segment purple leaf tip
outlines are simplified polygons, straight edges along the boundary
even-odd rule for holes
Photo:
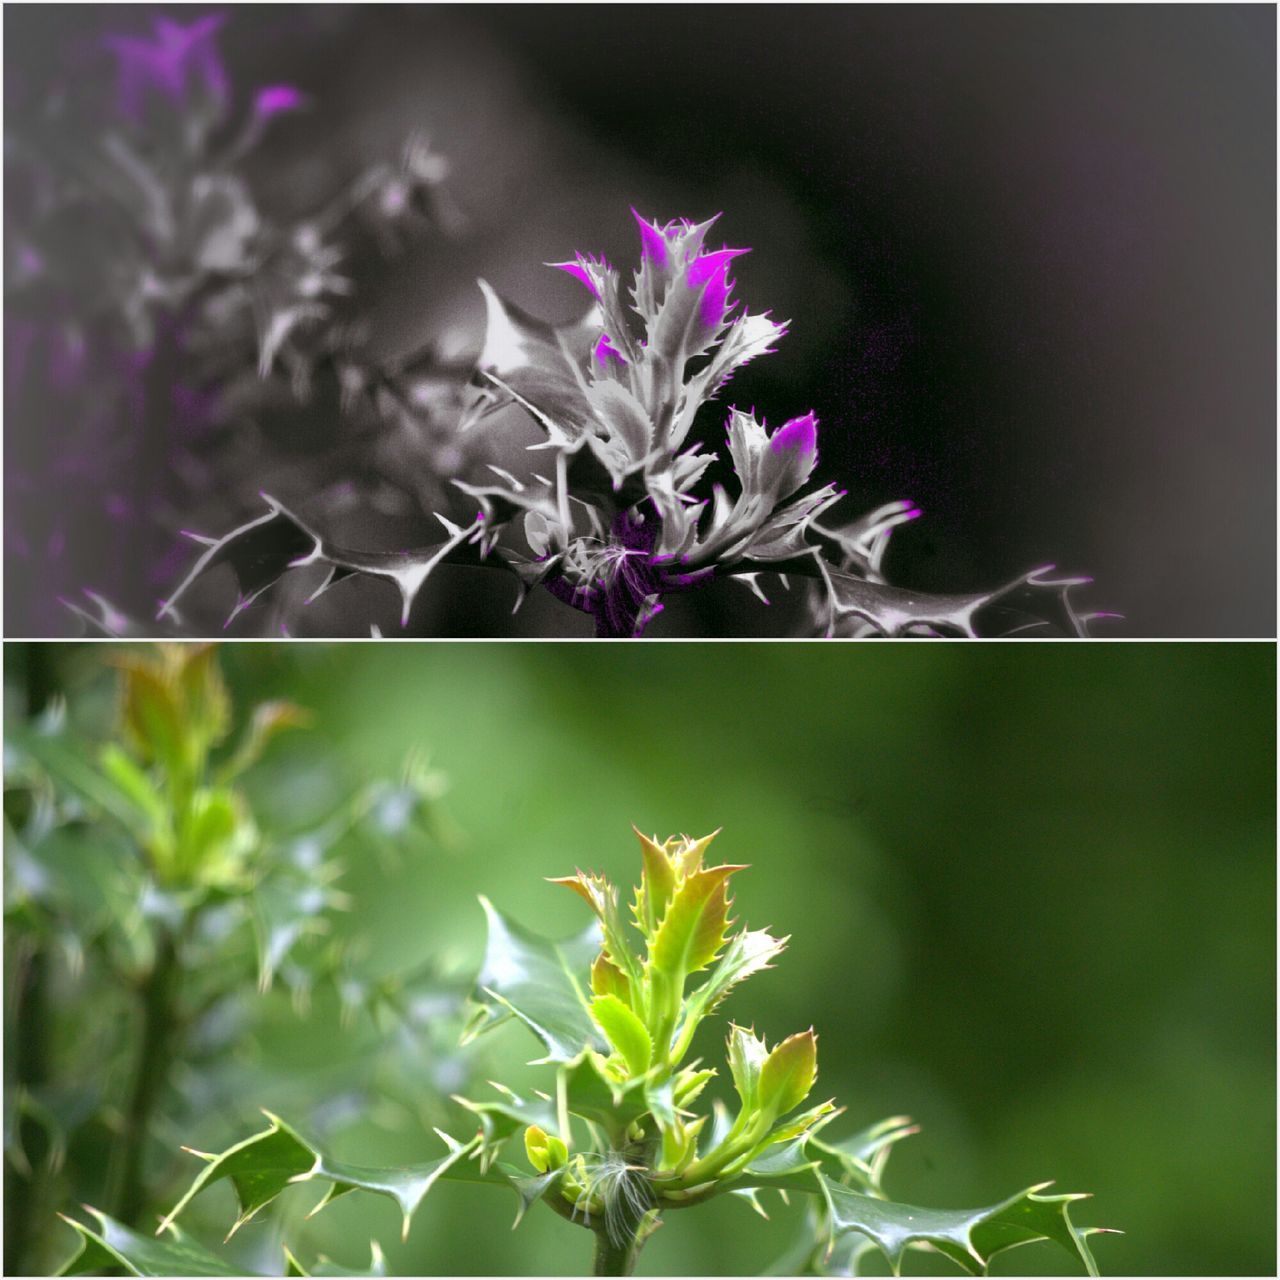
[[[579,259],[558,263],[548,263],[544,265],[562,270],[571,275],[586,287],[599,300],[601,296],[599,288],[591,273],[583,262]]]
[[[621,366],[625,366],[627,361],[620,351],[612,344],[608,333],[602,332],[593,349],[593,355],[596,362],[602,368],[607,367],[608,360],[612,359]]]
[[[666,238],[656,226],[649,223],[632,207],[631,211],[639,227],[642,245],[642,258],[648,261],[656,268],[666,268],[668,261],[668,251]]]
[[[804,456],[816,453],[818,420],[815,412],[811,411],[805,415],[791,419],[776,431],[770,441],[773,452],[777,454],[792,450]]]

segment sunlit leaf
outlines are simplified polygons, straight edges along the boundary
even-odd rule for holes
[[[79,1250],[56,1274],[68,1276],[82,1275],[94,1272],[123,1270],[126,1274],[138,1276],[235,1276],[244,1274],[243,1268],[218,1257],[174,1228],[169,1228],[161,1238],[136,1232],[90,1206],[84,1207],[98,1225],[93,1227],[65,1215],[59,1215],[80,1234]]]
[[[706,967],[715,957],[724,943],[728,919],[727,878],[743,867],[734,865],[699,869],[684,880],[669,905],[658,928],[650,954],[652,962],[657,969],[671,976],[682,976]]]
[[[479,1138],[463,1145],[441,1133],[448,1149],[444,1156],[421,1164],[378,1169],[328,1158],[279,1118],[267,1113],[270,1127],[217,1155],[201,1154],[208,1163],[162,1224],[162,1230],[174,1221],[197,1194],[216,1181],[231,1179],[240,1212],[228,1235],[239,1229],[292,1183],[318,1181],[329,1184],[318,1208],[356,1189],[383,1195],[397,1202],[403,1217],[403,1234],[407,1236],[412,1216],[434,1184],[443,1177],[466,1181],[490,1181],[502,1186],[508,1180],[500,1175],[485,1175],[472,1160],[478,1149]]]
[[[613,994],[595,996],[590,1005],[591,1015],[605,1033],[613,1047],[621,1054],[634,1074],[642,1075],[648,1071],[653,1055],[653,1042],[646,1027],[630,1008]]]
[[[583,933],[558,944],[538,937],[501,914],[487,898],[480,898],[488,920],[488,941],[477,984],[486,1024],[510,1013],[526,1024],[542,1042],[547,1052],[543,1062],[572,1061],[588,1046],[604,1050],[607,1046],[589,1013],[589,971],[602,942],[600,928],[595,922]]]
[[[808,1096],[816,1077],[816,1037],[811,1030],[795,1034],[780,1042],[769,1054],[759,1069],[757,1101],[760,1108],[776,1117],[784,1116],[794,1109]]]
[[[1075,1228],[1069,1220],[1069,1206],[1083,1196],[1040,1194],[1049,1183],[1040,1184],[990,1207],[972,1210],[935,1210],[900,1204],[862,1194],[820,1175],[819,1184],[829,1212],[833,1234],[860,1233],[875,1242],[897,1274],[908,1244],[927,1243],[973,1275],[986,1271],[992,1257],[1009,1248],[1041,1240],[1054,1240],[1073,1255],[1089,1275],[1099,1274],[1085,1237],[1098,1231]]]

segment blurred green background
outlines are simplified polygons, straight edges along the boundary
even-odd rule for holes
[[[831,1135],[904,1111],[924,1127],[894,1152],[885,1183],[894,1198],[950,1208],[988,1203],[1049,1177],[1063,1190],[1094,1192],[1075,1219],[1126,1231],[1095,1243],[1104,1274],[1274,1274],[1276,1262],[1275,654],[1272,645],[601,644],[289,644],[224,646],[224,665],[239,699],[288,696],[313,709],[324,749],[364,769],[394,772],[415,747],[449,778],[445,845],[409,863],[360,859],[344,880],[354,904],[344,926],[377,938],[370,965],[398,970],[435,955],[464,971],[477,965],[485,934],[477,893],[547,935],[583,927],[582,903],[542,879],[589,866],[630,884],[638,860],[629,823],[660,835],[724,828],[716,851],[753,867],[738,879],[738,918],[792,937],[778,967],[741,987],[724,1011],[774,1039],[813,1024],[819,1033],[819,1090],[849,1107]],[[365,1265],[370,1233],[385,1245],[393,1274],[582,1274],[590,1240],[541,1209],[511,1233],[514,1202],[498,1190],[445,1184],[432,1192],[403,1245],[393,1205],[360,1195],[346,1197],[306,1226],[305,1241],[350,1267]],[[799,1211],[780,1206],[766,1223],[742,1205],[718,1201],[695,1214],[674,1215],[641,1255],[641,1274],[758,1274],[793,1242]],[[437,1140],[373,1116],[344,1132],[337,1155],[369,1164],[433,1157]],[[321,1008],[302,1023],[282,1013],[275,1054],[301,1071],[342,1058],[341,1029]],[[305,754],[282,743],[256,779],[258,804],[298,803],[297,790],[324,786]],[[479,1042],[485,1076],[540,1081],[533,1038],[510,1026]],[[1056,1272],[1066,1255],[1042,1244],[997,1259],[998,1273]],[[69,690],[100,667],[101,646],[62,650]],[[721,1019],[697,1051],[722,1064]]]

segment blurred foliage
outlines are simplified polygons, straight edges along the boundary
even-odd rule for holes
[[[895,1199],[926,1205],[989,1203],[1051,1170],[1062,1188],[1092,1188],[1091,1218],[1126,1231],[1097,1245],[1104,1274],[1266,1274],[1275,1267],[1275,658],[1269,646],[734,646],[432,645],[238,645],[221,651],[237,706],[268,694],[305,704],[315,717],[308,750],[282,751],[245,779],[245,792],[263,822],[287,804],[317,803],[329,787],[318,756],[376,774],[396,771],[408,746],[429,737],[466,854],[388,868],[375,857],[352,862],[342,884],[353,906],[335,922],[335,936],[369,935],[369,972],[408,972],[428,959],[470,975],[479,966],[485,932],[478,894],[562,937],[580,928],[579,904],[557,887],[528,888],[575,865],[625,877],[633,855],[617,824],[696,832],[720,826],[752,872],[737,899],[742,923],[793,935],[785,967],[753,979],[756,1030],[772,1039],[811,1021],[822,1038],[823,1089],[848,1105],[850,1128],[896,1112],[911,1114],[926,1136],[899,1143],[885,1185]],[[393,1274],[581,1273],[587,1243],[540,1209],[509,1233],[514,1202],[483,1187],[437,1186],[401,1245],[397,1207],[376,1198],[345,1197],[289,1238],[294,1248],[366,1269],[370,1236],[382,1242]],[[670,1223],[647,1244],[640,1270],[657,1275],[755,1272],[802,1232],[801,1209],[771,1208],[772,1223],[727,1200]],[[299,1025],[283,1011],[259,1032],[262,1066],[309,1089],[326,1073],[332,1092],[361,1074],[363,1045],[339,1036],[332,1018]],[[336,1159],[409,1164],[437,1154],[438,1141],[382,1103],[353,1106],[351,1123],[326,1140]],[[538,1084],[526,1032],[504,1027],[490,1036],[484,1074],[520,1089]],[[1053,1251],[1023,1250],[994,1265],[1005,1273],[1058,1266]],[[232,1243],[265,1249],[275,1227],[254,1221]],[[206,1132],[174,1139],[210,1150],[229,1130],[208,1119]],[[50,1251],[71,1253],[72,1232],[52,1223]],[[231,1202],[213,1189],[210,1217],[226,1224]],[[98,662],[75,647],[64,651],[69,670]],[[305,1209],[312,1193],[301,1187],[282,1199]],[[10,680],[26,656],[9,645]]]
[[[16,79],[5,130],[5,313],[12,337],[6,348],[5,385],[15,447],[6,470],[6,551],[25,634],[59,634],[75,623],[60,598],[94,628],[119,636],[145,633],[158,590],[169,586],[191,549],[178,535],[198,525],[211,493],[252,494],[287,472],[335,514],[363,493],[378,510],[415,514],[425,494],[433,507],[444,503],[443,482],[467,468],[467,452],[453,431],[461,380],[431,340],[395,354],[373,348],[361,286],[376,262],[423,238],[453,239],[466,222],[445,188],[449,165],[414,124],[395,159],[366,156],[358,172],[333,167],[324,189],[283,199],[260,181],[261,154],[281,132],[296,147],[298,125],[318,104],[292,83],[249,86],[225,61],[220,44],[237,21],[225,12],[199,13],[181,23],[160,14],[116,6],[105,18],[81,13],[49,65],[34,59]],[[51,20],[21,18],[20,37]]]
[[[125,650],[33,646],[9,663],[5,747],[5,888],[6,1036],[16,1048],[5,1059],[6,1271],[27,1273],[50,1263],[39,1225],[78,1200],[104,1206],[127,1227],[140,1227],[173,1198],[178,1144],[206,1135],[236,1133],[265,1101],[284,1095],[326,1129],[369,1107],[373,1079],[383,1105],[395,1105],[397,1081],[420,1125],[456,1080],[456,1033],[435,1039],[462,997],[430,963],[393,974],[364,967],[358,933],[335,938],[333,917],[348,904],[340,886],[346,858],[380,847],[388,854],[439,847],[441,776],[418,760],[393,782],[317,756],[305,765],[324,793],[283,789],[274,807],[249,800],[244,785],[274,759],[296,758],[288,740],[309,721],[299,706],[276,699],[233,704],[213,646],[191,645]],[[321,1072],[314,1092],[292,1071],[283,1076],[261,1052],[262,1025],[295,1026],[315,1002],[360,1061],[337,1082]]]

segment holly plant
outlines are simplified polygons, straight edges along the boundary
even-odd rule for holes
[[[191,644],[112,653],[119,694],[108,737],[99,743],[68,715],[66,700],[54,696],[32,720],[10,717],[5,738],[5,868],[6,1034],[19,1051],[6,1057],[5,1137],[7,1212],[6,1273],[36,1271],[26,1234],[60,1202],[93,1196],[125,1227],[135,1227],[172,1197],[169,1134],[220,1115],[243,1124],[241,1091],[276,1088],[268,1070],[245,1061],[269,992],[283,990],[302,1013],[317,990],[338,1005],[402,1026],[409,1002],[442,990],[432,974],[367,975],[356,943],[334,936],[335,915],[349,903],[339,884],[351,835],[388,849],[433,840],[441,779],[420,763],[398,781],[379,779],[347,789],[339,783],[323,807],[295,826],[259,809],[246,787],[273,738],[305,729],[309,717],[290,702],[268,700],[237,715],[214,647]],[[28,662],[49,662],[66,650],[32,645]],[[419,1077],[425,1080],[430,1054],[418,1043]],[[307,1094],[294,1079],[287,1093],[295,1102]]]
[[[460,465],[456,442],[441,440],[432,385],[439,362],[431,349],[391,357],[371,351],[366,316],[355,314],[353,263],[363,250],[391,250],[425,229],[452,234],[461,218],[444,191],[449,165],[418,133],[406,140],[401,158],[376,158],[349,179],[306,194],[263,189],[264,152],[304,127],[316,101],[292,84],[235,85],[218,46],[229,14],[204,13],[181,22],[157,15],[146,32],[123,27],[77,45],[81,66],[20,78],[5,129],[5,238],[6,398],[10,427],[6,472],[6,551],[26,598],[53,603],[60,593],[98,629],[122,633],[121,610],[149,613],[182,562],[179,530],[207,494],[240,485],[248,466],[257,489],[282,471],[312,470],[346,442],[318,450],[315,423],[308,423],[309,457],[278,459],[280,424],[304,404],[311,418],[340,420],[341,433],[363,441],[363,473],[431,472],[442,447],[452,468]]]
[[[392,1197],[401,1209],[406,1237],[413,1213],[442,1178],[512,1188],[519,1199],[518,1218],[539,1202],[593,1238],[595,1274],[629,1275],[647,1239],[669,1217],[728,1194],[761,1211],[768,1194],[805,1195],[811,1206],[804,1239],[788,1258],[788,1272],[854,1274],[863,1255],[879,1250],[897,1274],[908,1253],[938,1252],[967,1273],[984,1273],[995,1254],[1038,1240],[1056,1241],[1085,1272],[1097,1274],[1087,1238],[1101,1229],[1073,1226],[1068,1211],[1079,1195],[1049,1194],[1044,1183],[977,1210],[933,1210],[892,1201],[881,1184],[891,1145],[915,1130],[900,1116],[837,1140],[826,1132],[842,1111],[817,1093],[817,1035],[811,1027],[771,1044],[751,1027],[730,1023],[723,1068],[690,1057],[696,1034],[750,975],[770,967],[788,942],[765,931],[733,927],[729,885],[744,866],[707,860],[715,836],[659,840],[638,834],[643,868],[629,913],[605,876],[581,872],[557,881],[583,898],[594,916],[586,931],[554,943],[529,932],[483,899],[490,935],[477,983],[471,1035],[511,1019],[523,1024],[540,1042],[548,1087],[525,1097],[500,1085],[488,1100],[458,1100],[473,1122],[469,1136],[440,1133],[445,1152],[418,1165],[382,1169],[335,1160],[283,1119],[269,1114],[269,1127],[219,1154],[203,1154],[204,1168],[158,1230],[163,1245],[193,1247],[172,1236],[174,1221],[206,1186],[229,1178],[241,1209],[231,1231],[241,1228],[292,1183],[318,1182],[325,1188],[320,1206],[357,1189]],[[706,1091],[724,1070],[732,1087],[731,1102],[705,1103]],[[104,1233],[80,1224],[91,1258]],[[119,1253],[144,1275],[141,1262],[123,1248]]]
[[[818,416],[812,409],[770,429],[754,410],[714,408],[737,369],[774,349],[787,324],[737,307],[730,272],[746,249],[706,246],[714,220],[658,224],[636,215],[642,254],[624,298],[619,272],[602,257],[582,256],[552,265],[573,275],[591,296],[589,308],[578,322],[556,327],[527,314],[480,281],[487,309],[486,332],[475,372],[476,398],[459,429],[485,421],[500,409],[517,405],[541,430],[522,475],[494,466],[487,484],[454,481],[476,504],[474,518],[459,523],[439,513],[446,538],[416,550],[345,549],[268,494],[264,513],[223,537],[212,539],[160,613],[170,617],[193,582],[219,565],[230,565],[240,586],[232,617],[292,570],[313,570],[311,600],[342,579],[364,574],[398,588],[405,626],[418,593],[438,565],[448,562],[502,569],[517,578],[519,596],[538,587],[592,618],[599,637],[638,637],[663,609],[665,598],[724,579],[743,584],[767,604],[763,583],[772,577],[804,591],[812,635],[974,635],[1036,630],[1083,635],[1091,618],[1072,606],[1070,590],[1088,581],[1039,568],[988,590],[935,596],[887,583],[883,562],[891,532],[922,514],[911,501],[895,501],[849,520],[832,515],[845,492],[832,483],[810,485],[818,462]],[[707,483],[708,471],[726,452],[735,479],[731,488]],[[721,424],[723,444],[703,445],[713,410]]]

